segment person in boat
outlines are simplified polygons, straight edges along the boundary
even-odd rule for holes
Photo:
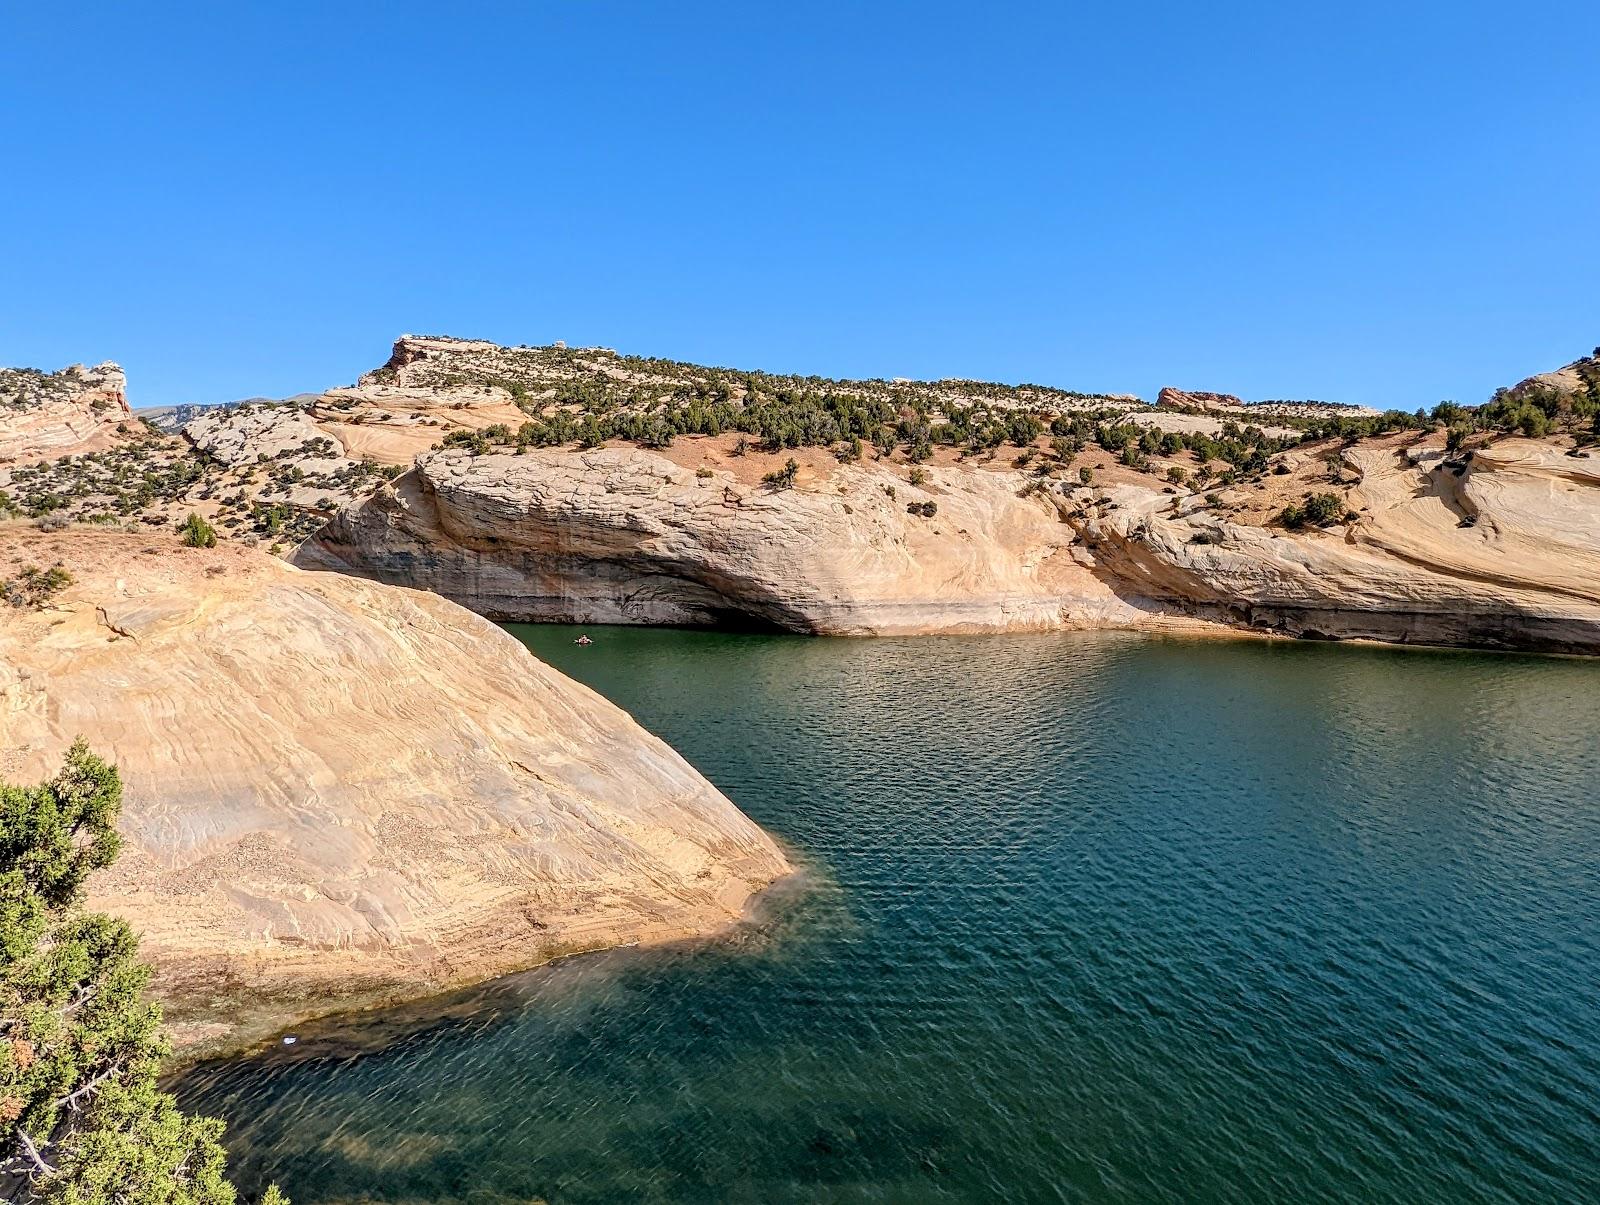
[[[592,644],[594,642],[585,634],[580,634],[574,643],[581,646],[587,646]]]

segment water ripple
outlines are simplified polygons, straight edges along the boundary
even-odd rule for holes
[[[1600,1200],[1600,699],[1593,666],[1556,660],[1320,647],[1195,644],[1102,634],[908,641],[834,641],[614,629],[580,652],[562,628],[520,633],[549,658],[626,706],[809,861],[808,883],[731,941],[597,956],[502,981],[454,1001],[310,1034],[290,1053],[196,1069],[179,1085],[186,1104],[225,1115],[246,1189],[273,1175],[299,1201],[760,1201],[1499,1202]]]

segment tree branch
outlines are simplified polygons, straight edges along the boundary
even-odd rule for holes
[[[15,1132],[21,1143],[26,1154],[38,1173],[49,1176],[56,1174],[56,1169],[45,1162],[31,1139],[23,1127],[18,1126]]]
[[[106,1070],[90,1079],[80,1087],[66,1096],[54,1102],[53,1108],[64,1107],[75,1112],[80,1099],[93,1094],[104,1081],[117,1074],[121,1069],[121,1063],[113,1063]]]
[[[95,996],[97,989],[92,985],[84,985],[77,989],[74,998],[61,1008],[57,1010],[58,1015],[64,1018],[74,1012]]]

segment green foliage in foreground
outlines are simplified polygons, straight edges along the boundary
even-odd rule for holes
[[[84,879],[113,861],[121,847],[115,828],[121,797],[120,775],[79,741],[72,746],[57,777],[31,788],[0,784],[0,1197],[13,1202],[65,1202],[71,1205],[233,1205],[236,1192],[226,1180],[220,1121],[186,1117],[156,1085],[156,1074],[167,1052],[159,1007],[142,997],[151,972],[137,957],[137,940],[124,921],[82,910]],[[275,1187],[263,1198],[267,1205],[284,1205]]]

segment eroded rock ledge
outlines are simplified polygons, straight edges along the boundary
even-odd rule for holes
[[[517,456],[444,451],[420,457],[414,469],[362,504],[346,508],[296,555],[302,566],[348,571],[435,591],[490,617],[507,620],[753,626],[816,634],[964,633],[1161,624],[1160,609],[1118,594],[1073,555],[1078,536],[1064,518],[1062,500],[1033,487],[1025,474],[931,467],[916,487],[885,467],[840,465],[820,450],[798,452],[807,462],[792,489],[774,489],[742,480],[731,471],[683,468],[663,455],[637,449],[609,448],[578,452],[545,448]]]
[[[875,465],[841,466],[812,455],[791,490],[755,487],[723,470],[685,468],[664,455],[635,449],[536,450],[524,455],[429,454],[390,487],[342,512],[298,553],[299,562],[432,589],[491,617],[515,620],[755,625],[821,634],[936,633],[1114,627],[1246,632],[1600,654],[1600,469],[1549,440],[1503,440],[1460,459],[1445,458],[1441,437],[1371,440],[1345,452],[1343,498],[1356,518],[1327,528],[1290,532],[1265,523],[1257,500],[1255,521],[1240,521],[1238,508],[1214,508],[1202,492],[1129,483],[1066,489],[1016,472],[930,466],[920,487]]]
[[[1149,489],[1123,487],[1100,494],[1078,490],[1074,520],[1097,566],[1129,590],[1178,603],[1243,628],[1310,637],[1600,654],[1600,459],[1574,457],[1547,441],[1511,438],[1457,459],[1446,457],[1438,440],[1388,439],[1345,451],[1345,467],[1359,479],[1346,493],[1353,518],[1325,529],[1295,532],[1220,519],[1197,495],[1175,498]]]

